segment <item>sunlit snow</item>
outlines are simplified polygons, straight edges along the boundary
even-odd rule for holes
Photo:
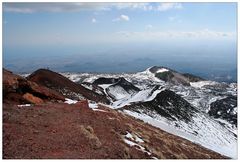
[[[21,105],[18,105],[18,107],[28,107],[32,105],[30,104],[25,104]]]
[[[74,104],[78,102],[79,101],[68,99],[69,98],[65,98],[65,102],[64,103],[70,104]]]

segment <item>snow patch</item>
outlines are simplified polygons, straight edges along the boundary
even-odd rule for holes
[[[124,142],[132,147],[133,146],[138,146],[136,148],[142,151],[143,152],[145,152],[149,155],[153,154],[152,153],[146,150],[146,148],[138,144],[127,139],[124,139]]]
[[[107,111],[100,109],[91,109],[94,111],[107,112]]]
[[[126,133],[128,134],[124,136],[128,138],[129,138],[133,140],[134,140],[132,134],[128,132]]]
[[[18,105],[18,107],[28,107],[32,105],[30,104],[25,104],[21,105]]]
[[[203,86],[210,85],[214,85],[218,83],[214,81],[199,81],[197,82],[190,82],[190,85],[195,88],[202,88]]]
[[[237,114],[237,108],[236,106],[233,110],[233,112],[232,112],[234,115]]]
[[[98,104],[96,102],[92,101],[88,101],[88,104],[89,108],[90,108],[94,111],[107,112],[107,111],[100,109],[98,109]]]
[[[124,139],[124,142],[131,146],[132,146],[139,145],[127,139]]]
[[[89,108],[93,109],[97,109],[98,108],[98,104],[96,103],[89,102],[89,104],[88,102]]]
[[[100,84],[102,85],[97,85],[102,88],[103,88],[105,94],[107,95],[106,89],[113,84]]]
[[[108,87],[108,88],[107,90],[109,95],[113,97],[117,100],[118,100],[128,97],[126,98],[130,98],[131,96],[131,92],[128,93],[125,89],[120,86],[116,86],[112,87]]]
[[[69,98],[65,98],[65,102],[64,103],[71,104],[75,104],[79,101],[68,99]]]
[[[153,100],[157,95],[158,94],[162,91],[166,89],[162,88],[164,89],[159,89],[155,90],[151,95],[151,93],[154,88],[148,88],[150,89],[146,89],[138,92],[138,93],[131,95],[129,95],[112,103],[111,106],[112,108],[117,109],[115,108],[120,108],[124,106],[129,105],[132,103],[137,102],[145,102]]]
[[[110,86],[114,84],[100,84],[102,85],[98,85],[98,86],[103,88],[104,89],[108,88]]]
[[[135,141],[139,143],[143,143],[144,142],[143,139],[142,139],[137,136],[135,136]]]
[[[77,82],[82,78],[77,77],[79,76],[75,74],[71,74],[70,76],[69,74],[69,79],[73,81],[73,82]]]
[[[157,69],[156,73],[161,73],[169,71],[169,70],[165,68],[162,68],[158,70]]]
[[[132,133],[127,132],[127,134],[126,134],[124,139],[123,139],[125,143],[132,147],[133,146],[138,146],[136,147],[138,150],[142,150],[140,151],[145,152],[149,155],[153,154],[152,153],[146,150],[146,148],[137,143],[141,143],[144,142],[144,141],[135,135],[130,134]]]
[[[134,134],[132,135],[131,133],[127,132],[127,135],[126,133],[125,137],[134,141],[138,143],[143,143],[144,142],[141,138]]]

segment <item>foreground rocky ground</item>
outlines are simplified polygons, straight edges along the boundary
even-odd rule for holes
[[[45,159],[59,158],[76,159],[124,159],[128,158],[141,159],[149,159],[153,158],[164,159],[207,159],[212,158],[221,159],[226,157],[195,144],[182,138],[170,134],[117,111],[101,106],[97,109],[90,109],[86,100],[75,104],[55,103],[45,105],[25,106],[21,107],[16,105],[3,104],[3,159],[34,159],[38,158]]]

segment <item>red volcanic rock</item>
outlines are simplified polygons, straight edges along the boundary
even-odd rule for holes
[[[43,96],[43,98],[53,99],[54,100],[60,100],[64,101],[65,99],[65,97],[59,93],[53,90],[46,87],[42,86],[30,81],[27,81],[27,82],[31,88],[32,91],[39,94]]]
[[[9,71],[5,69],[3,69],[3,93],[8,92],[15,92],[18,87],[18,79],[22,78],[21,77],[17,75],[16,75]]]
[[[23,96],[24,99],[31,103],[36,104],[42,104],[43,102],[43,100],[38,97],[36,97],[29,93],[25,93]]]
[[[22,77],[14,74],[11,72],[7,70],[3,69],[3,102],[8,103],[27,103],[31,102],[28,97],[32,98],[34,98],[29,95],[39,98],[38,101],[39,103],[40,101],[39,99],[46,101],[52,101],[50,100],[57,101],[59,100],[64,101],[65,97],[59,93],[55,91],[43,86],[33,82],[29,81]],[[27,93],[27,95],[23,95]]]

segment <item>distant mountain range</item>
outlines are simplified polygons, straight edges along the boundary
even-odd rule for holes
[[[176,158],[186,158],[190,159],[195,158],[237,158],[237,84],[212,81],[187,73],[180,73],[167,67],[159,66],[153,66],[141,72],[133,73],[112,74],[76,73],[58,73],[45,69],[40,69],[31,74],[25,74],[20,76],[4,69],[3,75],[3,125],[4,132],[3,134],[3,155],[6,158],[23,157],[29,158],[36,157],[93,158],[97,158],[101,157],[110,158],[165,158],[169,159]],[[77,124],[82,125],[80,132],[88,135],[90,143],[83,142],[71,148],[77,149],[68,149],[68,140],[76,138],[78,133],[74,132],[64,140],[63,145],[57,144],[61,151],[51,152],[46,151],[44,156],[36,150],[43,147],[50,148],[46,143],[42,146],[39,145],[30,149],[30,144],[15,156],[17,149],[22,149],[21,145],[24,143],[17,140],[11,132],[15,131],[19,135],[23,134],[23,141],[33,137],[40,138],[44,141],[49,126],[53,129],[59,130],[63,135],[67,134],[62,130],[76,129]],[[35,118],[30,117],[40,110],[52,115],[54,119],[69,123],[68,125],[61,126],[61,130],[51,124],[57,121],[52,121],[46,128],[42,127],[38,120],[49,120],[47,115]],[[26,119],[29,122],[38,123],[39,130],[33,125],[23,128],[33,132],[32,128],[46,133],[37,136],[26,135],[13,127],[12,122],[16,123],[25,123]],[[81,147],[86,148],[83,154],[74,152]],[[78,117],[71,113],[77,113],[80,111],[79,117],[82,118],[78,124]],[[10,150],[9,147],[17,144],[17,148]],[[16,119],[13,120],[11,114],[17,115]],[[95,153],[96,147],[100,150],[94,155],[90,155]],[[82,106],[88,109],[79,110]],[[32,141],[39,142],[36,138]],[[95,117],[94,113],[100,114]],[[111,148],[109,153],[107,147]],[[54,143],[53,139],[48,139]],[[121,152],[123,149],[128,151]],[[65,113],[70,114],[67,117]],[[115,146],[119,145],[119,149]]]

